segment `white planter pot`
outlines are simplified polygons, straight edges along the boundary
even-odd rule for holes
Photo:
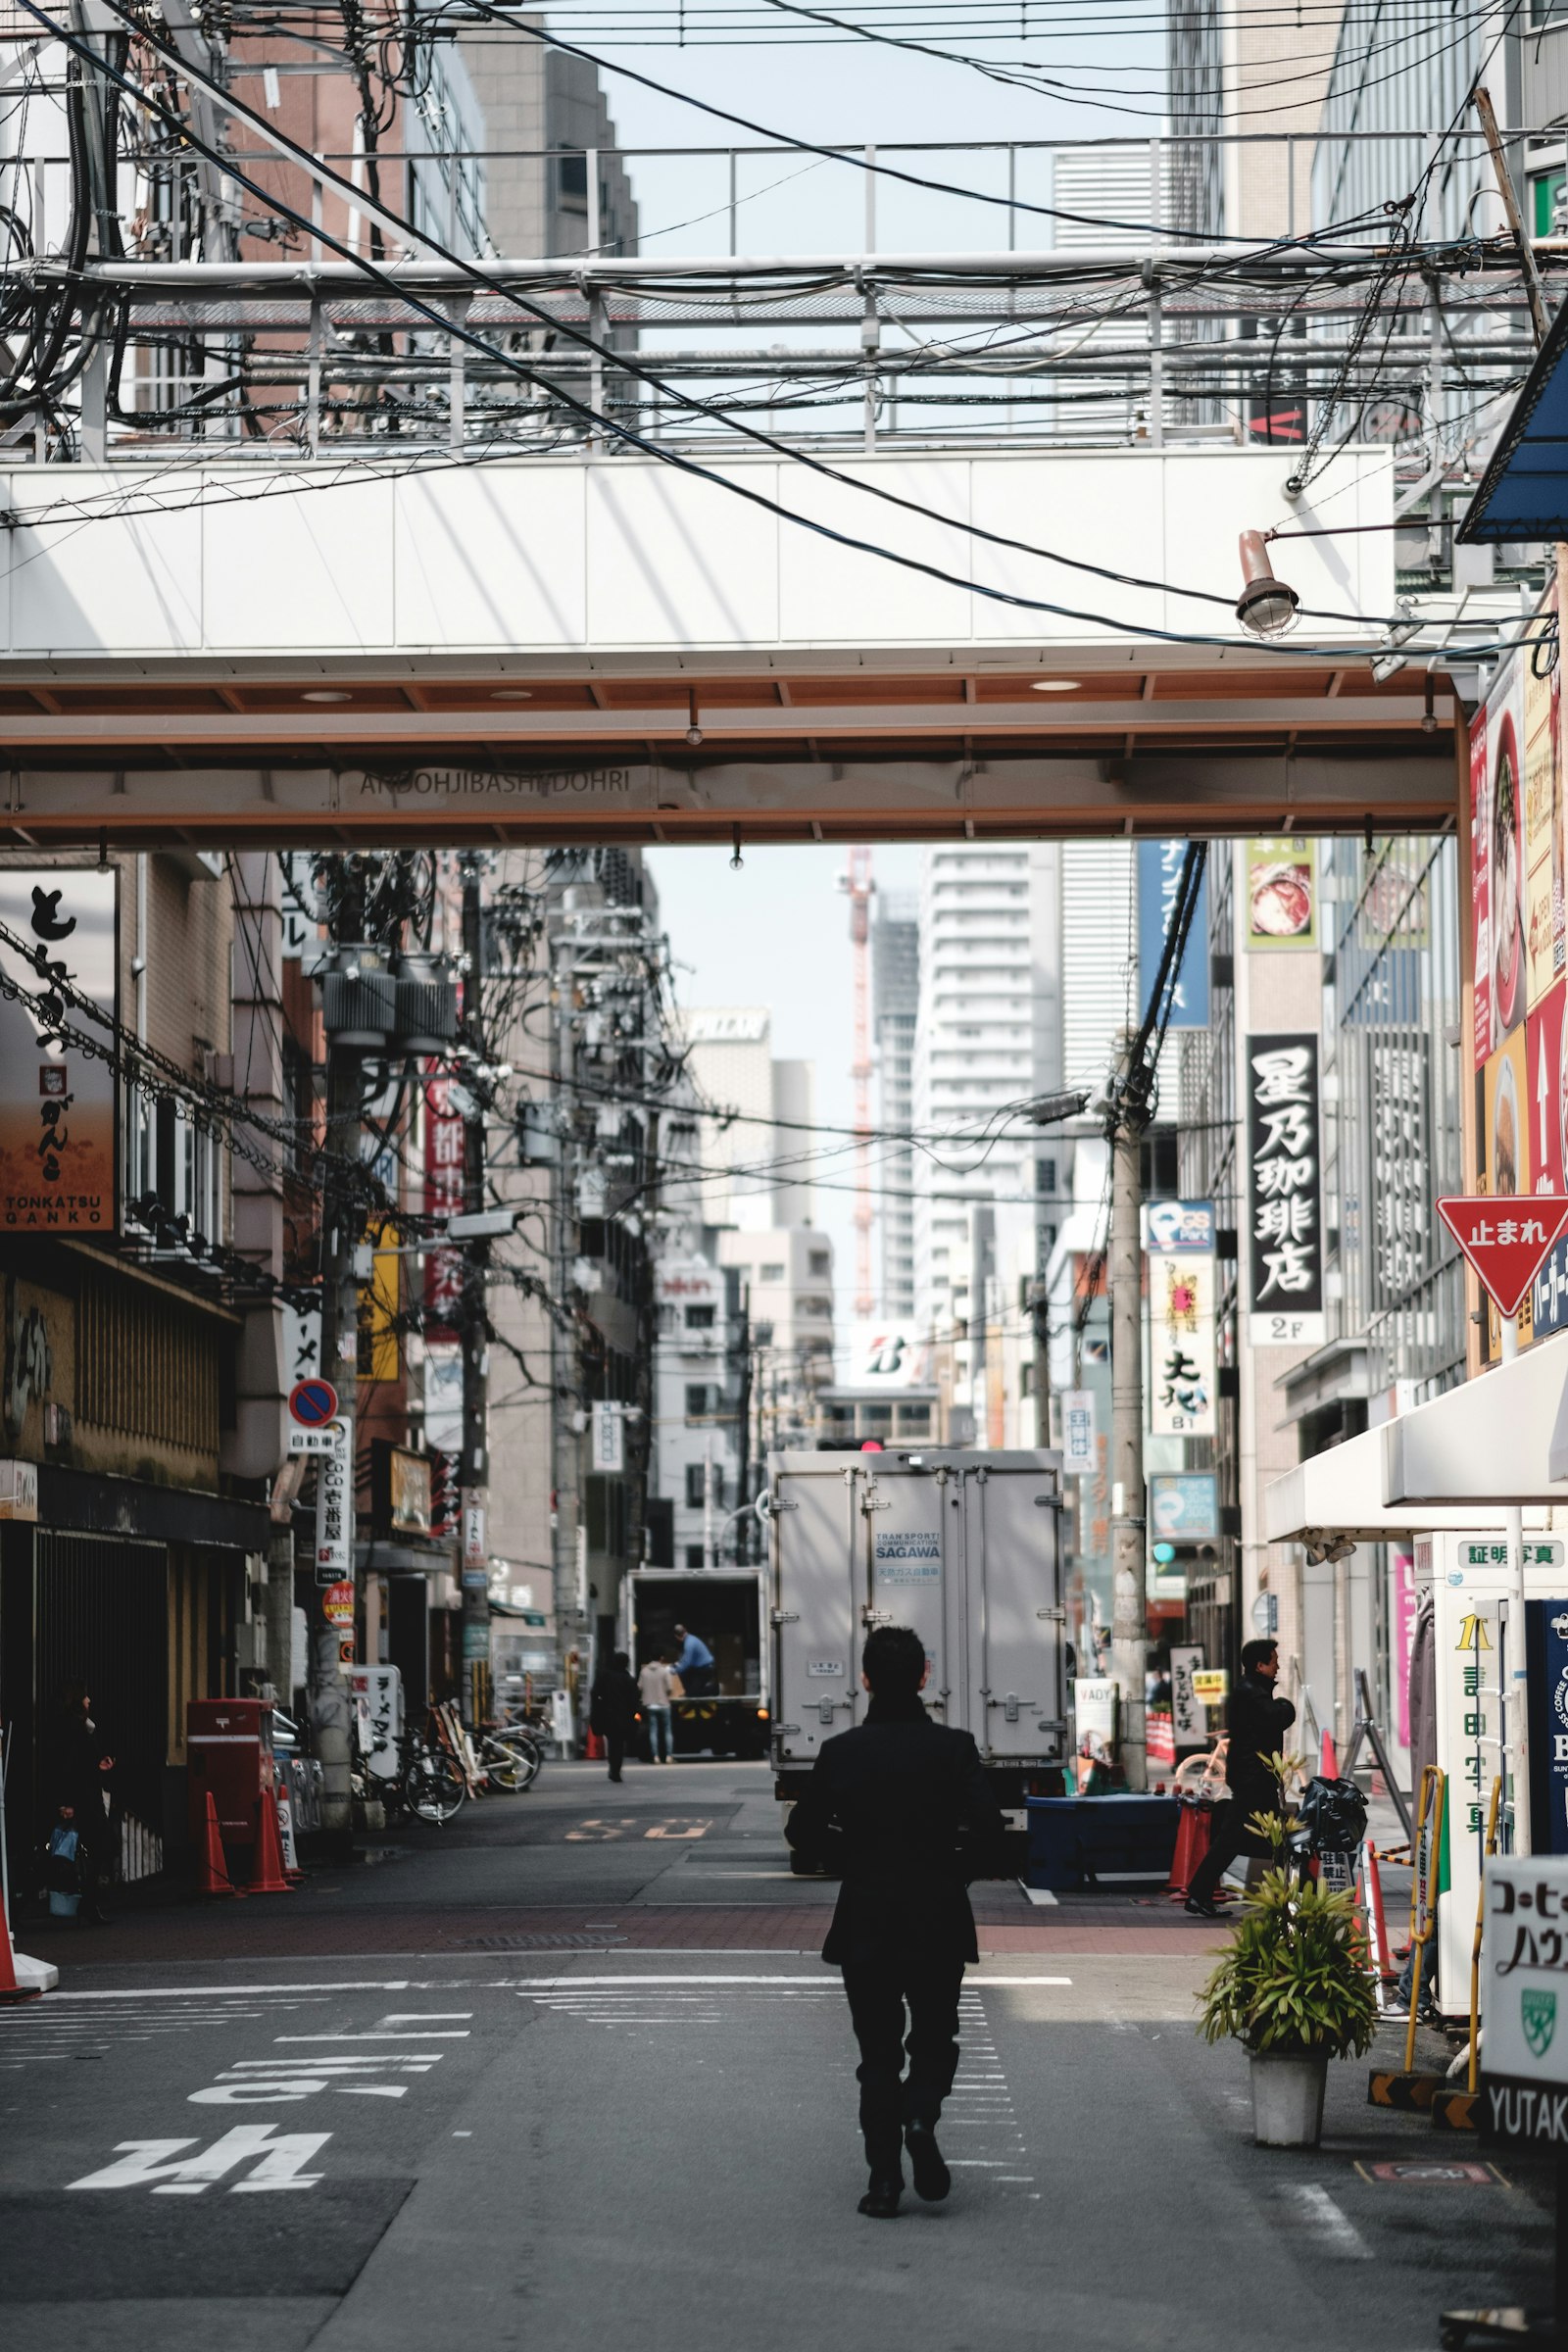
[[[1257,2145],[1313,2148],[1320,2140],[1329,2053],[1249,2053]]]

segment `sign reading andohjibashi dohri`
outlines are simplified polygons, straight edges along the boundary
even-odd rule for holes
[[[1313,1347],[1325,1339],[1318,1041],[1312,1032],[1251,1035],[1246,1043],[1245,1084],[1247,1104],[1249,1257],[1251,1340],[1254,1346]]]
[[[20,946],[0,939],[0,969],[28,999],[0,998],[0,1230],[112,1234],[118,1230],[117,1102],[114,1061],[85,1050],[88,1043],[114,1055],[118,991],[117,874],[114,869],[59,865],[0,868],[0,922]],[[83,996],[109,1018],[99,1022],[79,1001]]]

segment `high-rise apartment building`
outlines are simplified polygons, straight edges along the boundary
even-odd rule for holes
[[[884,1135],[906,1136],[913,1122],[913,1057],[919,1006],[919,903],[914,893],[892,892],[878,895],[872,934],[872,1014],[877,1075],[877,1125]],[[883,1189],[879,1205],[880,1270],[879,1313],[886,1322],[908,1324],[915,1311],[914,1250],[913,1146],[905,1142],[881,1145],[880,1170]]]
[[[915,1316],[921,1333],[948,1336],[955,1322],[972,1320],[982,1302],[971,1303],[975,1253],[971,1211],[985,1204],[1033,1197],[1036,1137],[1006,1118],[1007,1109],[1060,1084],[1060,847],[1048,843],[933,846],[924,855],[921,886],[918,1012],[911,1086],[914,1128],[975,1138],[915,1154],[912,1173]]]

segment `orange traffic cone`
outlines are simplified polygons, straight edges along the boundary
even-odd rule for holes
[[[271,1789],[264,1789],[258,1798],[257,1813],[257,1835],[254,1846],[253,1870],[248,1891],[252,1893],[288,1891],[292,1890],[284,1871],[275,1796]]]
[[[216,1896],[241,1896],[245,1890],[236,1886],[230,1878],[220,1834],[213,1790],[206,1790],[206,1815],[203,1841],[197,1852],[197,1891]]]
[[[1173,1899],[1185,1899],[1192,1878],[1208,1850],[1212,1834],[1212,1813],[1209,1807],[1196,1803],[1180,1802],[1177,1834],[1173,1861],[1166,1890]]]

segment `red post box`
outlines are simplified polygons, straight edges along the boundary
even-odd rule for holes
[[[227,1842],[250,1844],[255,1838],[258,1797],[265,1791],[270,1799],[273,1788],[272,1700],[249,1698],[190,1700],[187,1704],[187,1733],[189,1818],[193,1841],[199,1845],[206,1830],[206,1800],[209,1790],[214,1797],[220,1836]]]

